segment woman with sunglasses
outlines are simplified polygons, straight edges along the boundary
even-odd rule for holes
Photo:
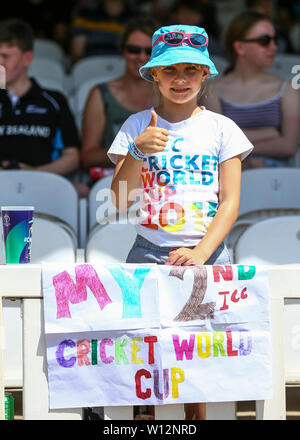
[[[217,81],[212,82],[210,87],[200,101],[209,109],[224,114],[236,122],[254,145],[254,152],[244,163],[244,168],[273,167],[288,166],[290,160],[296,153],[299,145],[300,133],[300,105],[299,92],[287,81],[263,70],[272,66],[277,51],[277,36],[272,23],[269,17],[253,11],[246,11],[235,17],[226,30],[224,39],[230,62],[229,66],[222,77]]]
[[[107,83],[94,86],[91,90],[86,103],[83,117],[82,132],[81,162],[84,169],[88,170],[94,167],[111,167],[112,165],[107,156],[107,151],[119,129],[128,116],[137,111],[144,109],[153,104],[154,94],[151,85],[142,80],[139,74],[139,68],[150,58],[151,50],[151,37],[154,31],[157,27],[157,23],[151,18],[144,17],[140,18],[135,18],[128,22],[124,30],[120,43],[120,49],[125,61],[125,73],[120,77]],[[85,177],[89,181],[89,176]],[[90,186],[94,182],[89,182]]]
[[[136,225],[137,238],[127,258],[127,263],[152,263],[178,266],[230,264],[229,254],[223,242],[237,216],[239,202],[241,161],[253,148],[248,139],[234,122],[223,116],[199,107],[197,102],[202,83],[208,75],[213,77],[218,73],[208,54],[208,36],[202,27],[183,25],[161,27],[153,34],[151,59],[140,69],[141,77],[157,86],[160,94],[159,105],[130,116],[123,125],[107,154],[116,165],[112,185],[116,198],[116,206],[121,210],[126,210],[135,198],[136,190],[140,196],[139,214]],[[202,405],[192,403],[186,405],[186,419],[204,418]],[[196,384],[191,385],[190,393],[197,386],[198,400],[206,400],[202,392],[206,386],[205,377],[199,377]],[[198,322],[197,307],[192,307],[190,321]]]

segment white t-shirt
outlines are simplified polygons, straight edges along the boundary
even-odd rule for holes
[[[141,187],[144,193],[139,203],[140,213],[139,222],[136,226],[137,233],[158,246],[178,247],[183,246],[195,246],[205,234],[218,208],[218,166],[221,162],[240,154],[243,160],[252,150],[253,146],[238,126],[229,118],[202,108],[202,111],[186,120],[176,123],[170,123],[158,116],[157,125],[170,131],[166,148],[162,152],[145,156],[141,176]],[[151,110],[145,110],[130,116],[124,123],[109,150],[108,155],[112,162],[116,163],[118,155],[127,155],[129,143],[142,133],[149,124],[151,117]]]

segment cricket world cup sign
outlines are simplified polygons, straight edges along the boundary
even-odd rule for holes
[[[236,265],[220,266],[171,266],[120,264],[97,265],[83,264],[66,266],[45,264],[43,268],[43,287],[50,404],[50,409],[94,406],[137,405],[145,404],[152,405],[191,402],[208,402],[270,399],[272,395],[269,318],[268,278],[266,269],[253,266]]]

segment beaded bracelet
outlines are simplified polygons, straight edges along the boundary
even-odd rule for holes
[[[141,151],[139,149],[136,145],[134,141],[133,141],[129,144],[128,148],[129,152],[135,159],[139,160],[143,160],[145,156],[145,154]]]

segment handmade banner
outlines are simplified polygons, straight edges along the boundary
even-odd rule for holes
[[[208,402],[270,399],[272,395],[268,285],[267,271],[261,267],[239,265],[217,266],[170,266],[123,264],[92,265],[88,264],[64,265],[44,264],[42,269],[50,409],[95,406],[133,405],[147,404],[152,405],[191,402]]]

